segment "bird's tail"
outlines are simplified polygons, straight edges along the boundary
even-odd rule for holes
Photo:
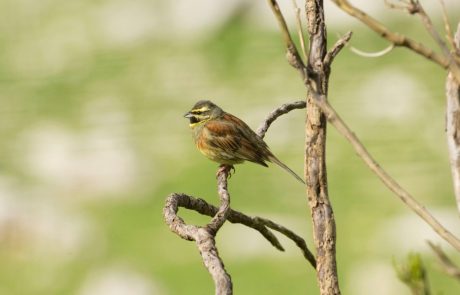
[[[269,157],[269,161],[276,164],[282,168],[293,176],[299,181],[304,184],[305,184],[305,181],[292,170],[286,165],[283,163],[278,159],[274,156],[272,155],[270,156]]]

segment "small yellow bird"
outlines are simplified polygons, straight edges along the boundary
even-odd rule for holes
[[[301,177],[299,176],[272,154],[267,145],[249,126],[240,119],[224,111],[209,100],[200,100],[183,116],[191,121],[189,125],[192,130],[193,138],[198,149],[203,154],[208,158],[222,165],[232,166],[247,161],[253,162],[261,165],[267,167],[266,161],[271,162],[276,164],[288,172],[299,181],[305,184]]]

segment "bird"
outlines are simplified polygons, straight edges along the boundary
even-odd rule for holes
[[[267,167],[267,161],[278,165],[293,176],[304,185],[305,181],[286,165],[277,158],[270,150],[268,146],[263,139],[259,136],[243,121],[232,114],[228,113],[212,102],[208,100],[200,100],[183,116],[189,120],[189,126],[192,131],[192,136],[199,151],[205,156],[211,160],[221,164],[218,173],[223,170],[229,167],[234,169],[233,165],[242,163],[246,161],[252,162]]]

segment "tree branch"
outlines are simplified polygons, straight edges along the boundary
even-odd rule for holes
[[[230,295],[233,293],[232,288],[232,283],[230,275],[226,271],[223,262],[219,256],[215,240],[215,236],[219,228],[223,225],[230,210],[229,204],[230,200],[227,190],[227,181],[230,169],[220,171],[218,178],[218,190],[221,201],[221,205],[212,219],[211,222],[203,227],[199,226],[185,224],[184,220],[177,215],[179,205],[185,200],[178,196],[182,195],[174,194],[167,198],[163,213],[164,218],[170,229],[184,239],[195,241],[203,260],[204,265],[205,265],[212,277],[214,282],[216,295]]]
[[[437,258],[444,272],[460,281],[460,268],[452,262],[452,261],[445,253],[440,246],[436,245],[429,241],[428,242],[428,243],[431,248],[436,255]]]
[[[286,22],[280,10],[278,3],[274,0],[268,0],[274,14],[275,15],[282,32],[283,38],[286,45],[287,52],[286,53],[286,57],[290,65],[299,70],[304,80],[307,74],[306,68],[294,43],[289,32]]]
[[[308,248],[304,239],[285,227],[265,218],[257,217],[252,217],[230,208],[227,220],[232,223],[238,223],[257,230],[265,238],[276,248],[281,251],[285,251],[277,237],[268,229],[270,228],[284,235],[295,243],[300,249],[305,257],[314,268],[316,264],[314,256]],[[183,221],[177,214],[178,208],[181,207],[191,210],[193,210],[203,215],[212,216],[216,215],[219,209],[202,199],[197,198],[184,194],[173,193],[168,197],[165,208],[169,207],[167,214],[170,215],[174,215],[174,218],[170,218],[167,220],[175,220],[171,223],[167,222],[173,232],[184,238],[184,235],[180,232],[176,231],[176,227],[171,225],[179,221],[175,221],[178,219]]]
[[[262,139],[265,135],[265,134],[270,126],[278,117],[291,111],[295,109],[303,109],[307,106],[305,101],[298,101],[291,103],[287,103],[282,105],[271,112],[268,115],[264,121],[257,130],[256,132]]]
[[[346,0],[332,0],[338,7],[350,15],[356,18],[368,26],[368,27],[387,40],[397,46],[405,47],[410,49],[416,53],[436,63],[446,69],[448,68],[450,63],[448,58],[446,56],[439,54],[435,52],[431,49],[422,44],[411,39],[404,35],[391,31],[381,23],[364,12],[356,7],[352,5]]]
[[[337,130],[341,134],[348,140],[355,150],[357,154],[365,163],[378,177],[392,192],[412,210],[418,215],[440,236],[450,244],[458,251],[460,251],[460,240],[445,228],[438,220],[434,218],[428,210],[422,205],[410,194],[403,188],[383,169],[381,167],[370,154],[355,134],[350,129],[324,97],[317,96],[315,98],[318,105],[327,117],[327,119]]]
[[[305,173],[308,202],[310,208],[313,224],[313,235],[317,252],[316,262],[317,279],[320,289],[320,294],[340,294],[336,262],[336,231],[333,211],[328,196],[325,157],[326,131],[326,120],[324,115],[315,103],[314,98],[315,94],[327,95],[328,81],[330,70],[330,63],[346,42],[347,38],[352,37],[347,35],[328,54],[326,43],[326,31],[322,0],[307,0],[305,8],[308,22],[309,45],[308,60],[306,67],[297,61],[299,55],[294,43],[285,36],[290,36],[286,23],[276,1],[268,0],[278,22],[285,41],[288,54],[288,62],[298,70],[301,75],[303,82],[309,90],[306,103],[307,112],[305,128],[306,132],[305,151]]]
[[[349,31],[336,42],[332,48],[327,53],[324,59],[324,62],[325,66],[330,67],[334,59],[339,53],[347,44],[351,38],[352,37],[352,33],[353,32]]]
[[[453,76],[452,72],[450,72],[447,77],[446,82],[446,96],[447,100],[446,107],[446,132],[448,147],[451,171],[453,181],[455,198],[456,198],[457,207],[460,213],[460,84]],[[457,48],[460,47],[460,22],[455,37],[455,44]]]

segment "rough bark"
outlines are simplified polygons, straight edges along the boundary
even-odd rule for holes
[[[317,252],[317,276],[321,294],[340,294],[337,272],[336,259],[336,229],[333,210],[329,200],[328,193],[326,166],[326,131],[327,121],[325,116],[315,101],[316,96],[327,96],[329,72],[329,65],[324,63],[327,52],[326,33],[322,0],[308,0],[306,4],[306,8],[310,46],[307,66],[310,79],[312,79],[311,87],[307,97],[306,123],[305,128],[306,135],[305,148],[305,174],[307,186],[308,203],[311,211],[314,240]]]

